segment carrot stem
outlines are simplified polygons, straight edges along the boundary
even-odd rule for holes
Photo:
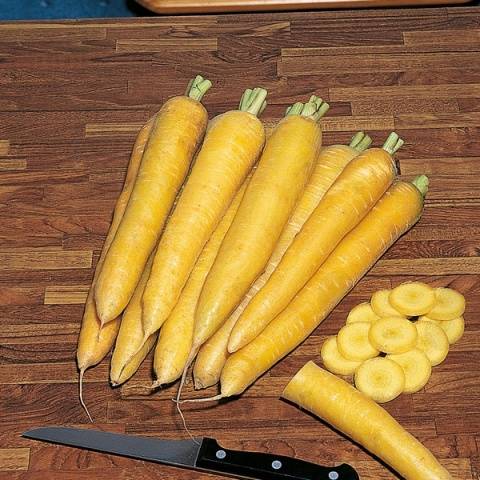
[[[359,152],[362,152],[367,149],[371,145],[372,141],[371,137],[363,131],[359,131],[353,136],[351,141],[349,145],[351,148]]]
[[[423,197],[425,197],[428,190],[429,182],[429,178],[425,175],[419,175],[414,178],[411,183],[416,186],[417,189],[419,190]]]
[[[297,102],[291,106],[287,108],[285,116],[292,115],[298,115],[313,119],[314,121],[318,121],[325,115],[329,108],[329,104],[318,97],[314,95],[312,95],[307,103]]]
[[[392,155],[398,151],[404,143],[404,140],[399,137],[397,133],[393,132],[391,132],[384,144],[382,148],[386,151]]]
[[[200,75],[197,75],[194,79],[190,80],[189,84],[188,84],[186,92],[186,96],[187,96],[200,102],[205,93],[211,88],[212,84],[210,80],[206,79]]]
[[[239,111],[245,111],[257,116],[261,113],[266,106],[266,100],[267,92],[264,88],[257,87],[253,89],[246,89],[241,99],[239,107]]]

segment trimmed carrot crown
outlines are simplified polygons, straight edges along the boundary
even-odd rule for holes
[[[195,78],[191,79],[187,87],[186,92],[186,96],[187,96],[200,102],[206,92],[211,88],[212,84],[210,80],[206,79],[202,75],[197,75]]]
[[[391,155],[392,155],[398,151],[404,144],[404,140],[400,138],[398,134],[395,132],[391,132],[387,138],[382,148]]]
[[[370,136],[364,132],[363,131],[359,131],[353,136],[349,145],[349,147],[359,152],[363,152],[364,150],[368,149],[372,142],[372,140]]]
[[[260,115],[263,111],[267,105],[266,98],[267,94],[267,90],[259,87],[255,87],[254,89],[246,89],[243,94],[239,106],[239,110],[242,111],[248,112],[256,116]]]
[[[288,107],[286,111],[285,116],[294,115],[298,115],[310,118],[316,121],[320,120],[326,113],[329,109],[329,104],[320,98],[314,95],[312,95],[307,103],[298,102]]]

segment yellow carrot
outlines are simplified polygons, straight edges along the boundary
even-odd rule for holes
[[[383,148],[370,148],[350,162],[341,173],[311,214],[285,253],[268,280],[248,305],[233,328],[228,346],[229,352],[233,353],[252,341],[288,304],[318,269],[346,234],[354,228],[371,209],[392,183],[395,177],[395,166],[391,156],[404,142],[393,132],[387,140]]]
[[[116,380],[116,383],[112,383],[112,386],[118,386],[124,383],[128,380],[135,374],[142,363],[154,346],[157,340],[158,336],[158,332],[155,332],[143,344],[139,351],[125,364],[119,376]]]
[[[232,222],[245,191],[249,178],[248,177],[240,189],[200,255],[175,307],[166,322],[162,326],[155,351],[154,362],[154,370],[156,378],[153,388],[178,380],[186,366],[192,345],[195,309],[205,279],[214,261],[221,243]]]
[[[207,112],[199,100],[210,86],[210,82],[199,76],[190,85],[186,95],[171,98],[165,103],[157,114],[143,157],[134,187],[123,218],[107,255],[95,289],[95,300],[98,313],[103,325],[116,318],[128,304],[143,271],[148,258],[156,245],[169,212],[188,171],[192,159],[205,131],[207,123]]]
[[[266,90],[258,88],[245,92],[238,110],[232,110],[216,117],[210,124],[202,146],[196,158],[195,163],[172,215],[161,238],[143,298],[143,326],[145,338],[160,328],[173,309],[196,261],[203,248],[260,154],[265,141],[265,132],[262,122],[256,117],[265,105]]]
[[[197,349],[222,325],[264,268],[273,251],[283,229],[309,177],[321,147],[321,128],[317,122],[328,109],[328,105],[316,97],[312,97],[311,102],[304,104],[296,104],[288,109],[286,117],[280,121],[267,141],[266,146],[234,220],[220,248],[219,252],[205,283],[197,307],[193,347]]]
[[[362,277],[391,245],[419,219],[423,206],[423,199],[428,187],[428,178],[420,175],[411,183],[399,181],[390,188],[356,228],[343,239],[327,260],[283,312],[279,315],[251,342],[228,358],[221,375],[221,394],[212,399],[216,399],[240,394],[261,375],[292,350],[305,340],[326,317],[335,306]]]
[[[150,349],[142,348],[144,341],[142,325],[142,297],[148,278],[150,274],[153,261],[153,253],[152,253],[145,267],[144,271],[126,308],[122,316],[121,324],[112,356],[110,368],[110,381],[113,386],[117,386],[124,382],[135,373],[134,364],[138,368],[145,357],[148,353]],[[128,375],[124,371],[129,364]],[[150,338],[150,347],[154,346]],[[136,357],[134,362],[132,363],[133,357]]]
[[[238,318],[248,304],[251,299],[266,282],[296,235],[321,199],[347,164],[369,146],[371,142],[370,137],[359,131],[353,138],[349,146],[343,145],[332,145],[322,149],[318,158],[312,174],[306,186],[304,191],[283,231],[262,275],[256,280],[240,304],[215,334],[201,347],[196,358],[193,373],[195,381],[195,388],[205,388],[218,382],[222,368],[228,356],[227,344],[232,330]]]
[[[115,206],[112,222],[105,240],[100,257],[97,264],[94,276],[87,298],[77,346],[77,364],[80,372],[79,381],[79,394],[80,402],[91,419],[83,400],[82,389],[82,382],[85,371],[89,368],[99,363],[109,352],[116,338],[120,325],[120,319],[118,318],[103,327],[97,314],[94,299],[95,284],[103,265],[104,260],[124,213],[139,169],[145,146],[149,137],[154,121],[153,117],[143,126],[138,135],[132,152],[123,187]]]
[[[214,334],[202,346],[199,350],[195,360],[193,371],[194,383],[195,389],[200,389],[209,387],[218,383],[222,370],[229,355],[227,347],[228,341],[232,330],[238,318],[233,313]]]
[[[310,361],[301,368],[288,384],[281,396],[313,413],[384,461],[407,480],[452,480],[451,476],[428,449],[400,425],[386,410],[345,381],[326,371]]]

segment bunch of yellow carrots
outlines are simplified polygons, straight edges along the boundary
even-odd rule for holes
[[[397,180],[393,155],[404,142],[393,132],[381,148],[370,148],[370,137],[359,131],[348,145],[322,146],[321,120],[329,105],[314,95],[305,103],[293,104],[266,139],[264,126],[257,116],[265,109],[267,92],[263,88],[246,89],[237,108],[210,120],[201,100],[212,84],[199,75],[190,82],[185,95],[169,99],[139,133],[131,157],[123,190],[115,207],[113,219],[96,270],[86,304],[77,351],[81,385],[84,372],[101,361],[114,345],[110,374],[111,385],[120,385],[131,377],[154,345],[155,388],[176,381],[192,364],[196,389],[221,383],[221,392],[215,399],[239,394],[305,339],[394,242],[419,219],[429,181],[422,175],[409,183]]]

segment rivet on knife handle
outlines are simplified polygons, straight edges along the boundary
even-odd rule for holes
[[[326,467],[290,457],[257,452],[252,452],[229,450],[222,447],[213,439],[204,438],[196,461],[196,467],[199,468],[223,473],[242,478],[261,480],[359,480],[359,476],[351,466],[344,464],[333,467]]]

